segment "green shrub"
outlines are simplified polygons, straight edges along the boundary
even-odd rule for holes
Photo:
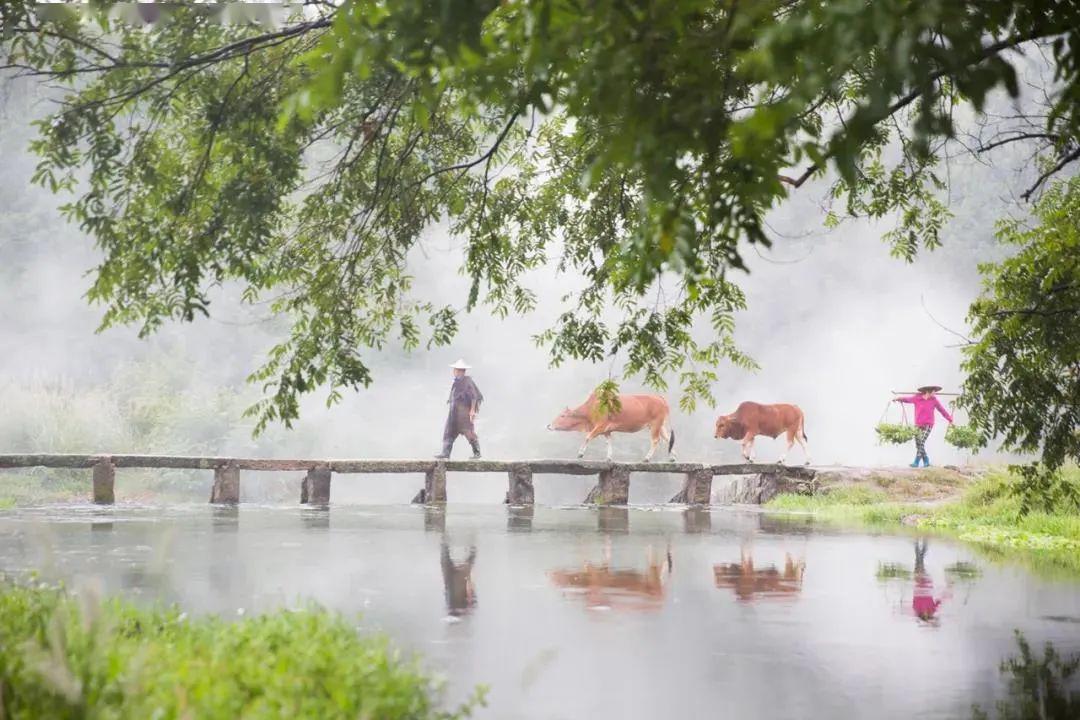
[[[88,596],[75,597],[54,589],[17,586],[0,581],[0,717],[16,719],[167,718],[231,719],[308,718],[449,719],[469,716],[473,708],[483,702],[483,690],[451,714],[437,709],[438,686],[412,661],[401,658],[383,638],[361,636],[353,625],[341,616],[316,608],[297,612],[283,611],[229,622],[213,616],[191,620],[177,610],[142,609],[118,600],[99,602]]]
[[[902,445],[915,440],[916,430],[914,426],[903,424],[879,423],[875,429],[880,443]]]

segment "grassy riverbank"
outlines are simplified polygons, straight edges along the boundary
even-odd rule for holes
[[[818,519],[840,523],[853,523],[884,527],[910,526],[954,537],[977,545],[989,553],[1022,559],[1039,570],[1080,574],[1080,510],[1064,507],[1054,512],[1032,512],[1022,518],[1019,513],[1020,502],[1009,490],[1016,479],[1003,469],[995,469],[957,489],[952,499],[931,503],[899,500],[878,482],[837,486],[813,496],[780,495],[766,505],[769,510],[812,515]],[[1069,482],[1080,485],[1080,468],[1065,470]]]
[[[73,596],[56,589],[15,585],[0,579],[0,718],[253,718],[396,718],[449,720],[469,716],[472,705],[449,712],[440,711],[438,686],[415,662],[400,657],[383,638],[363,636],[344,617],[322,610],[284,611],[229,622],[214,616],[190,619],[177,610],[139,608],[120,600],[99,601],[89,595]]]

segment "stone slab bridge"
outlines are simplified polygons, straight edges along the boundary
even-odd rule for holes
[[[512,505],[534,504],[533,476],[538,474],[593,475],[599,479],[586,498],[585,503],[604,505],[624,505],[628,503],[631,473],[671,473],[684,475],[684,487],[670,502],[697,505],[709,505],[714,476],[757,476],[757,482],[749,501],[762,502],[779,492],[813,493],[816,489],[816,470],[804,467],[758,464],[715,465],[696,463],[633,463],[575,460],[378,460],[374,459],[304,460],[146,455],[0,454],[0,469],[39,467],[92,470],[93,501],[99,504],[113,504],[116,470],[125,468],[213,470],[214,479],[210,503],[235,504],[240,500],[240,471],[306,472],[301,488],[301,504],[329,505],[332,474],[425,474],[425,484],[412,501],[419,503],[446,503],[446,477],[448,472],[507,473],[508,487],[505,502]]]

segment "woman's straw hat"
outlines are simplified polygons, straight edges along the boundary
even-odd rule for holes
[[[459,369],[466,370],[471,369],[471,366],[466,363],[464,359],[460,359],[455,363],[449,366],[454,369]]]
[[[932,385],[925,385],[918,388],[917,387],[917,391],[921,393],[930,392],[938,392],[942,390],[942,386]]]

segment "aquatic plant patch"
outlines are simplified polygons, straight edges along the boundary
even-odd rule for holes
[[[440,685],[413,660],[399,655],[385,638],[363,635],[344,617],[315,607],[301,611],[283,611],[231,621],[213,616],[190,619],[177,609],[142,609],[120,600],[101,601],[85,594],[78,596],[53,588],[12,584],[0,578],[0,717],[14,719],[138,718],[261,719],[378,718],[382,720],[450,720],[466,717],[484,701],[481,687],[466,704],[450,712],[439,708]]]

